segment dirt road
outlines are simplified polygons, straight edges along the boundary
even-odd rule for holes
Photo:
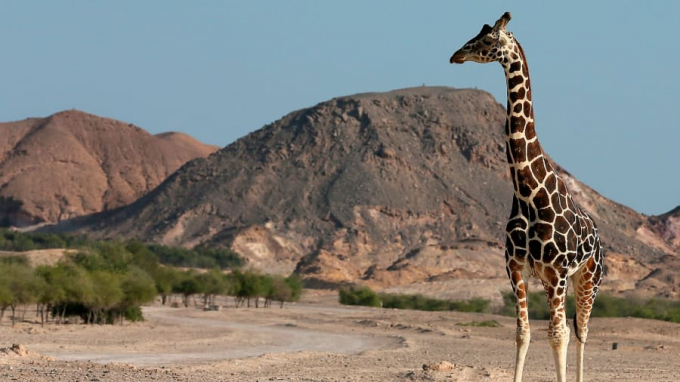
[[[341,354],[357,354],[368,350],[384,348],[388,343],[367,336],[352,334],[337,334],[300,328],[293,324],[254,325],[227,321],[223,319],[179,315],[177,309],[161,307],[144,307],[143,312],[146,319],[159,325],[176,326],[177,331],[198,327],[220,329],[233,334],[231,340],[222,342],[224,346],[209,346],[193,351],[171,352],[154,350],[116,353],[108,352],[100,352],[96,347],[87,352],[62,352],[57,349],[42,353],[63,361],[90,361],[100,363],[123,363],[139,366],[164,366],[253,357],[271,353],[320,352],[331,352]]]

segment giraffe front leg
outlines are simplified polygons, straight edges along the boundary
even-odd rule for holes
[[[550,317],[548,333],[548,340],[553,351],[553,355],[556,369],[557,382],[566,382],[567,351],[569,340],[570,330],[566,323],[565,299],[566,297],[566,278],[559,280],[556,284],[560,286],[553,287],[552,284],[544,283],[550,309]]]
[[[516,331],[516,355],[514,377],[514,382],[521,382],[525,360],[529,345],[531,336],[528,315],[528,303],[527,286],[522,275],[521,271],[511,271],[508,265],[508,273],[510,277],[513,291],[516,299],[517,328]]]

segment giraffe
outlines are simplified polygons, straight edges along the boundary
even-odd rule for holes
[[[505,127],[506,154],[514,187],[512,209],[506,228],[506,269],[516,301],[517,324],[514,381],[521,381],[526,355],[530,341],[530,331],[528,315],[527,277],[539,277],[544,287],[550,309],[548,337],[553,354],[558,382],[564,382],[566,375],[566,359],[570,330],[566,323],[565,302],[569,280],[573,285],[576,304],[574,327],[577,340],[577,381],[583,381],[583,356],[591,311],[603,274],[603,253],[597,229],[593,221],[574,201],[563,180],[545,156],[535,132],[529,72],[524,51],[511,32],[505,30],[512,16],[507,11],[493,26],[484,25],[478,35],[469,41],[450,58],[450,63],[462,64],[467,61],[486,63],[497,61],[504,68],[507,86],[507,115]]]

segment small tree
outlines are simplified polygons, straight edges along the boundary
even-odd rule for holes
[[[34,243],[28,235],[20,232],[14,233],[13,248],[10,250],[21,252],[28,251],[36,249],[36,245]]]
[[[268,288],[265,304],[265,307],[269,306],[271,301],[280,301],[280,308],[282,308],[285,301],[288,301],[292,295],[292,291],[290,287],[286,282],[286,279],[281,276],[274,276],[270,278],[270,281],[267,286]]]
[[[132,256],[132,263],[143,270],[152,275],[158,267],[159,261],[158,255],[152,251],[148,246],[141,242],[133,239],[126,244],[125,248]]]
[[[268,306],[270,302],[268,296],[272,293],[270,292],[273,288],[273,277],[269,275],[257,275],[258,279],[259,286],[256,292],[256,308],[260,307],[259,306],[259,298],[265,298],[264,307]]]
[[[117,241],[101,241],[94,244],[94,249],[98,255],[102,258],[106,270],[120,273],[124,273],[133,259],[133,255],[128,251],[124,243]]]
[[[121,283],[121,288],[123,296],[119,305],[119,310],[122,325],[123,319],[128,311],[132,308],[151,301],[156,297],[156,286],[154,280],[146,272],[139,268],[133,266],[122,278]],[[130,316],[129,318],[139,319],[143,320],[143,317],[139,317],[135,314]]]
[[[240,288],[240,280],[239,276],[240,272],[239,270],[235,270],[230,273],[224,275],[224,283],[225,287],[224,291],[225,295],[232,296],[236,296]]]
[[[9,285],[8,279],[5,277],[0,277],[0,321],[1,323],[6,310],[13,302],[13,297]],[[0,267],[0,272],[4,272],[3,267]]]
[[[37,248],[43,249],[58,248],[66,248],[67,244],[63,237],[56,234],[48,233],[32,233],[32,240]]]
[[[37,276],[42,279],[43,287],[39,296],[38,297],[39,308],[38,308],[41,319],[41,325],[44,325],[46,318],[46,312],[49,312],[53,306],[63,303],[66,299],[66,291],[64,288],[66,277],[63,267],[53,266],[44,266],[38,266],[35,271]]]
[[[87,321],[91,323],[103,323],[107,321],[113,308],[120,304],[124,297],[124,293],[121,287],[121,275],[103,270],[92,271],[91,277],[93,289],[92,298],[86,305],[90,308]]]
[[[263,289],[262,280],[260,275],[252,271],[248,271],[244,273],[239,273],[240,277],[240,288],[237,292],[237,297],[239,297],[241,303],[245,300],[247,300],[247,307],[250,307],[250,299],[254,297],[256,298],[262,294],[262,287]]]
[[[196,280],[199,285],[199,288],[204,295],[204,307],[210,304],[214,304],[215,296],[220,295],[225,293],[227,288],[226,281],[224,276],[219,269],[215,268],[209,271],[196,276]]]
[[[243,300],[242,293],[242,287],[244,279],[244,275],[242,271],[238,269],[235,269],[229,274],[225,276],[227,281],[228,294],[235,297],[235,306],[237,309]]]
[[[38,287],[38,280],[35,274],[31,268],[22,264],[9,264],[4,266],[3,273],[3,277],[7,279],[10,292],[12,297],[9,306],[12,311],[12,324],[14,325],[16,321],[16,307],[37,301]]]
[[[189,307],[189,299],[194,295],[201,292],[201,287],[197,281],[195,273],[192,271],[188,271],[183,274],[179,283],[175,286],[174,291],[181,294],[183,303],[185,307]]]
[[[58,263],[58,267],[62,267],[65,274],[63,285],[65,293],[65,298],[60,305],[56,307],[61,309],[54,309],[58,317],[57,323],[61,323],[64,320],[68,306],[79,305],[88,306],[94,303],[95,294],[93,280],[84,268],[68,262]]]
[[[285,301],[290,302],[296,302],[301,298],[303,286],[302,280],[297,275],[293,274],[285,279],[286,284],[288,285],[291,291],[291,296]]]
[[[179,271],[172,267],[168,267],[160,266],[155,269],[152,274],[156,285],[157,293],[161,295],[162,300],[162,304],[165,305],[167,300],[168,295],[172,293],[174,287],[180,283],[181,276]]]

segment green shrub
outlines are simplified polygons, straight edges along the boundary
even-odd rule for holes
[[[28,266],[29,264],[28,259],[26,256],[18,255],[14,255],[10,256],[4,256],[0,257],[0,264],[16,264]]]
[[[147,248],[156,255],[161,263],[181,267],[190,267],[206,269],[220,268],[221,269],[236,268],[244,265],[245,261],[236,253],[226,248],[210,248],[200,245],[192,249],[177,247],[169,247],[155,244],[151,244]]]
[[[495,320],[487,320],[485,321],[473,321],[465,323],[458,323],[455,325],[459,326],[463,326],[484,327],[501,327],[502,325]]]
[[[388,294],[381,294],[380,297],[382,301],[384,308],[397,309],[418,309],[419,302],[423,297],[420,295],[410,295]]]
[[[490,310],[490,300],[479,298],[474,298],[468,301],[452,301],[449,310],[453,310],[458,311],[467,312],[488,313]]]
[[[141,322],[145,321],[140,307],[138,306],[130,306],[125,310],[124,315],[125,319],[132,322]]]
[[[339,292],[339,300],[341,304],[350,305],[359,305],[376,307],[380,306],[380,299],[376,293],[368,287],[362,286],[353,286],[348,288],[341,288]]]
[[[301,296],[302,292],[303,286],[302,280],[297,275],[293,274],[285,279],[285,283],[290,289],[291,293],[289,299],[285,301],[294,302],[299,300]]]
[[[606,295],[600,295],[596,298],[593,309],[592,316],[597,317],[633,317],[662,320],[672,322],[680,323],[680,301],[676,301],[654,298],[647,300],[636,298],[621,298],[610,296]]]
[[[454,301],[429,298],[423,296],[419,294],[413,295],[389,294],[380,294],[379,297],[383,303],[384,308],[421,310],[428,311],[454,311],[469,312],[488,313],[490,309],[490,301],[480,298],[474,298],[468,301]]]
[[[429,298],[419,294],[412,295],[402,294],[391,294],[385,293],[377,294],[367,287],[361,287],[355,286],[348,288],[341,288],[339,296],[341,304],[352,305],[380,306],[381,301],[383,308],[396,309],[404,309],[430,311],[456,311],[469,312],[488,313],[490,309],[490,301],[485,299],[477,298],[467,301],[454,301]]]

